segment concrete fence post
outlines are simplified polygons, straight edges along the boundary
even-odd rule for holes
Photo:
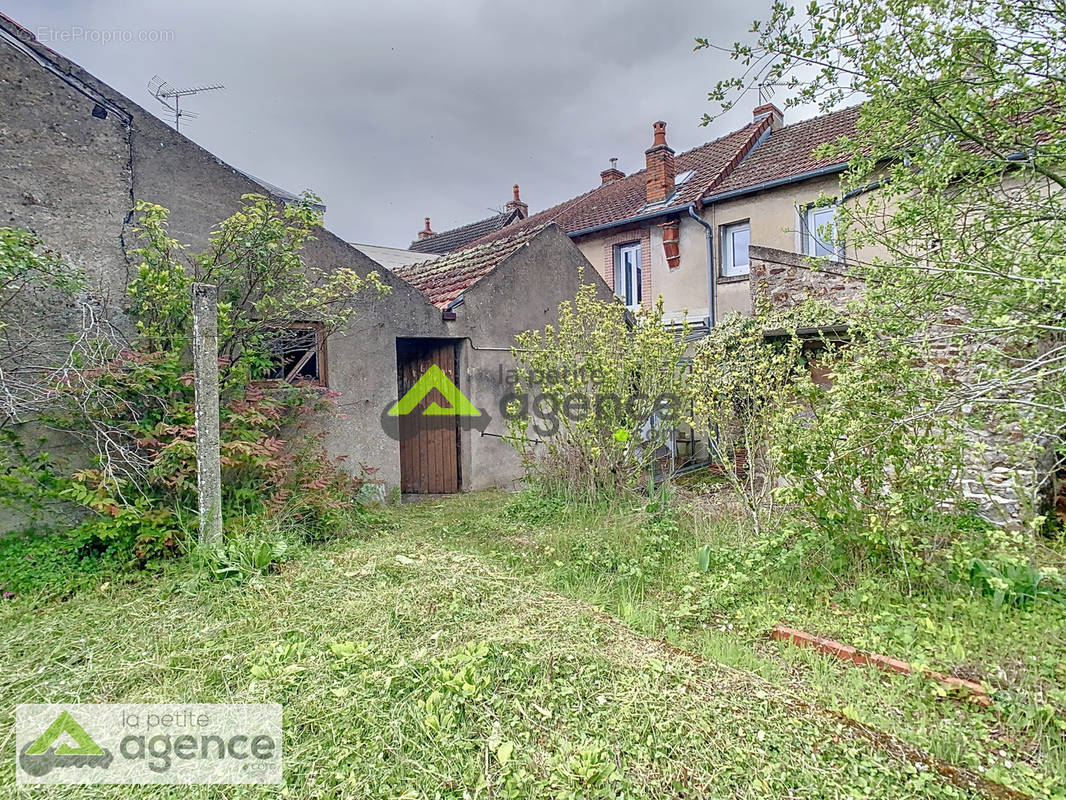
[[[200,543],[213,544],[221,542],[222,533],[219,412],[217,306],[217,286],[195,282],[192,286],[194,382],[197,477]]]

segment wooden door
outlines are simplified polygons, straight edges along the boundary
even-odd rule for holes
[[[401,491],[405,493],[437,494],[458,492],[460,487],[459,445],[459,417],[450,415],[438,416],[425,416],[422,411],[434,401],[446,409],[449,404],[434,390],[423,397],[413,411],[399,418],[400,433]],[[402,350],[398,348],[398,397],[403,397],[432,364],[438,366],[452,382],[457,382],[457,348],[454,342],[433,342],[419,343],[408,340]]]

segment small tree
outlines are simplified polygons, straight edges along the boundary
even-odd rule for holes
[[[524,455],[532,478],[579,499],[591,499],[634,489],[654,471],[678,415],[682,382],[681,360],[686,348],[685,330],[669,330],[664,324],[661,298],[654,308],[632,315],[617,298],[607,301],[599,299],[595,285],[582,285],[574,301],[560,303],[558,324],[518,335],[513,353],[517,365],[514,397],[508,409],[510,440]]]
[[[802,344],[793,331],[788,331],[783,317],[763,312],[750,317],[734,313],[722,321],[697,346],[692,365],[692,378],[690,387],[693,428],[706,432],[712,457],[721,467],[723,475],[743,501],[757,532],[761,532],[764,523],[773,512],[773,490],[777,481],[776,451],[769,447],[780,419],[799,411],[793,389],[802,369]],[[780,337],[767,338],[766,332],[779,329],[784,333]]]
[[[941,368],[939,402],[918,404],[898,416],[905,429],[917,413],[980,433],[993,429],[1013,463],[1035,465],[1037,454],[1066,433],[1066,163],[1066,17],[1056,3],[1003,0],[874,0],[862,3],[829,0],[800,7],[777,0],[766,19],[752,24],[752,41],[734,44],[731,53],[745,71],[718,83],[710,95],[728,108],[738,95],[766,82],[786,88],[785,105],[813,103],[827,111],[848,100],[862,100],[856,130],[843,140],[823,147],[819,155],[850,161],[840,192],[850,199],[838,208],[835,228],[846,245],[854,276],[866,279],[865,301],[850,311],[855,328],[870,332],[869,347],[879,347],[885,336],[908,341],[920,351],[933,350]],[[924,372],[904,371],[893,383],[912,377],[917,382],[900,390],[909,397],[930,379]],[[854,256],[863,248],[881,255],[865,263]]]

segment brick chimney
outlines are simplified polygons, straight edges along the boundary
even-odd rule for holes
[[[654,136],[652,147],[645,151],[646,155],[646,199],[648,204],[660,203],[675,192],[675,171],[674,150],[669,147],[666,142],[666,122],[658,121],[653,124]]]
[[[432,231],[430,225],[430,217],[425,217],[425,228],[418,232],[418,240],[422,240],[434,235],[436,233]]]
[[[600,173],[602,186],[625,177],[625,173],[617,168],[617,157],[609,159],[611,166]]]
[[[519,186],[517,183],[513,185],[513,200],[508,202],[505,207],[508,213],[517,210],[523,220],[528,217],[528,205],[521,200],[519,190]]]
[[[755,108],[753,112],[753,122],[758,122],[764,118],[769,116],[771,119],[770,125],[772,130],[777,130],[783,127],[784,123],[782,111],[772,104],[764,104]]]

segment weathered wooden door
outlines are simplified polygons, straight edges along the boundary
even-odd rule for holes
[[[435,401],[441,406],[447,408],[449,403],[434,389],[422,398],[415,409],[399,418],[400,433],[401,491],[405,493],[437,494],[459,492],[460,486],[459,437],[459,418],[451,415],[437,416],[423,414],[424,409]],[[456,382],[457,368],[457,349],[454,342],[405,340],[402,346],[398,346],[398,397],[402,398],[433,364],[438,366],[452,382]]]

